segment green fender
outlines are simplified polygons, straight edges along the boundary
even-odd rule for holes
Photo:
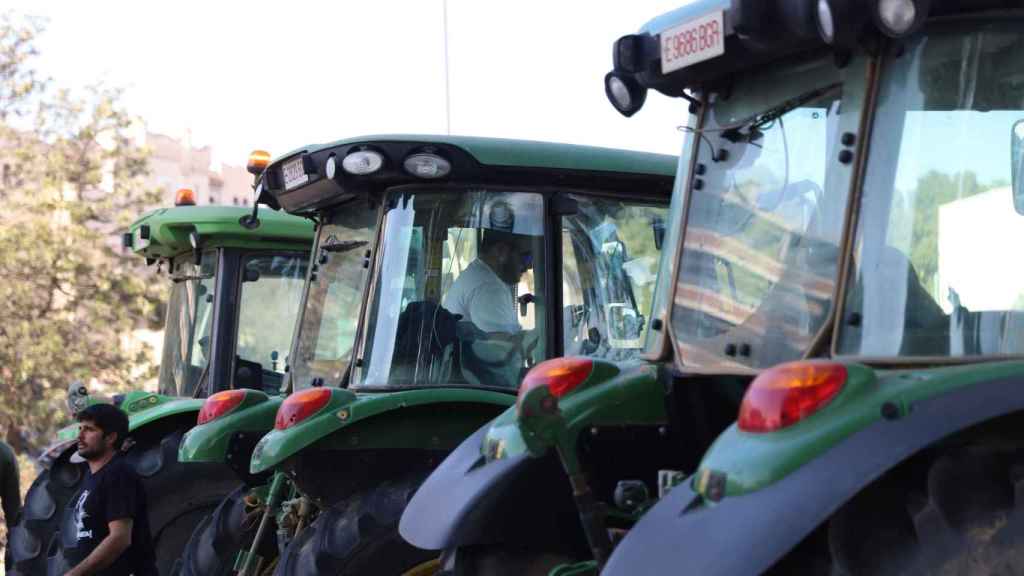
[[[545,387],[536,387],[525,393],[520,401],[521,409],[511,408],[493,421],[484,438],[482,450],[488,460],[502,459],[525,454],[538,457],[554,446],[564,447],[566,456],[574,452],[579,433],[594,426],[623,426],[662,425],[667,422],[662,387],[658,380],[656,366],[648,363],[615,363],[593,359],[593,371],[579,386],[555,402]]]
[[[826,406],[790,427],[767,433],[751,433],[742,431],[734,424],[719,436],[706,453],[693,479],[692,488],[706,498],[712,486],[724,484],[722,495],[726,498],[752,493],[779,481],[851,436],[885,418],[882,414],[888,409],[893,417],[901,417],[911,412],[915,404],[953,391],[989,381],[1017,378],[1024,372],[1024,363],[1017,361],[910,370],[874,370],[866,366],[853,363],[844,363],[848,373],[844,387]],[[713,505],[718,498],[708,498],[707,502]]]
[[[132,432],[155,421],[174,416],[190,413],[198,413],[204,401],[204,399],[180,398],[142,391],[133,391],[126,394],[120,406],[129,416],[129,430]],[[77,439],[79,426],[76,422],[60,429],[57,433],[58,441],[65,441]],[[97,399],[90,399],[89,405],[103,402]]]
[[[330,398],[325,406],[306,419],[284,430],[273,430],[261,439],[254,450],[250,471],[255,474],[277,466],[300,451],[316,442],[325,447],[339,449],[376,449],[401,448],[452,449],[469,434],[500,411],[514,403],[515,397],[511,394],[486,390],[459,388],[436,388],[388,392],[356,394],[348,390],[332,388]]]
[[[249,390],[241,404],[226,414],[214,420],[194,427],[184,435],[179,450],[178,459],[182,462],[225,462],[230,440],[235,432],[265,433],[273,428],[277,410],[283,401],[281,396],[270,397],[260,391]]]

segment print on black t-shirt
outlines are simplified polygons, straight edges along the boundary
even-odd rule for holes
[[[124,458],[117,456],[94,474],[87,472],[81,493],[74,502],[73,518],[76,534],[63,540],[74,542],[67,551],[68,559],[74,566],[85,559],[109,534],[109,523],[115,520],[131,518],[133,522],[131,546],[117,558],[113,564],[99,572],[97,576],[146,576],[156,574],[154,553],[150,531],[144,489],[141,482]]]

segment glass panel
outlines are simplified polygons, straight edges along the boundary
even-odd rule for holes
[[[193,396],[196,388],[204,377],[210,360],[212,320],[217,253],[211,250],[203,253],[200,265],[195,265],[192,253],[174,258],[171,275],[173,283],[169,300],[158,388],[162,394],[181,396]]]
[[[543,198],[538,194],[481,190],[436,191],[399,194],[390,197],[382,241],[383,256],[379,267],[363,355],[366,366],[356,383],[361,386],[408,386],[451,384],[507,388],[517,386],[524,370],[546,356],[544,331],[543,264]]]
[[[1024,118],[1024,102],[1020,97],[1020,78],[1024,77],[1024,61],[1019,56],[1024,45],[1019,22],[985,24],[973,21],[974,32],[959,24],[956,29],[934,28],[911,43],[905,55],[887,62],[883,74],[855,248],[854,262],[837,343],[838,353],[883,357],[906,356],[955,356],[1024,354],[1024,272],[1015,265],[1024,231],[1024,216],[1015,211],[1011,184],[1011,142],[1016,122]]]
[[[375,235],[377,212],[349,204],[335,210],[321,227],[315,257],[318,263],[316,278],[310,281],[297,346],[297,360],[292,368],[294,386],[298,389],[310,386],[314,378],[322,378],[325,383],[336,385],[340,382],[348,368],[363,300],[367,271],[365,264]]]
[[[583,355],[616,360],[625,360],[639,356],[647,329],[647,317],[650,313],[659,259],[656,238],[663,228],[667,208],[573,195],[578,207],[577,213],[562,218],[563,252],[563,350],[565,355]]]
[[[270,392],[280,390],[300,302],[307,267],[308,253],[248,255],[243,261],[234,380],[231,386],[260,389]]]
[[[682,364],[689,366],[741,365],[757,369],[801,357],[820,328],[830,308],[848,190],[845,179],[829,177],[839,132],[841,95],[838,72],[827,59],[736,81],[731,98],[715,98],[706,115],[698,140],[698,161],[705,173],[694,178],[675,297],[672,322]]]

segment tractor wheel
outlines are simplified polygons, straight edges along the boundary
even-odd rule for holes
[[[416,548],[405,542],[398,533],[398,524],[403,511],[423,479],[422,474],[401,480],[384,482],[376,487],[357,494],[324,511],[289,543],[277,567],[275,576],[304,576],[310,574],[335,575],[425,576],[437,573],[439,567],[436,552]]]
[[[77,492],[84,477],[84,464],[71,463],[69,458],[74,453],[73,449],[59,456],[48,470],[44,470],[33,482],[27,493],[20,518],[8,537],[9,575],[29,576],[46,573],[46,553],[59,526],[62,510]]]
[[[530,576],[547,576],[553,568],[563,564],[569,564],[576,561],[572,556],[566,553],[550,551],[542,551],[516,547],[473,546],[459,549],[444,555],[443,560],[444,573],[453,576],[511,576],[515,575]]]
[[[1024,450],[1002,446],[976,445],[949,450],[930,460],[917,470],[904,470],[899,478],[886,478],[867,489],[849,502],[828,523],[824,536],[831,565],[828,574],[837,575],[940,574],[944,575],[975,574],[1024,574]]]
[[[181,576],[228,576],[232,574],[236,558],[239,552],[248,549],[261,517],[247,518],[245,499],[250,487],[240,486],[225,498],[210,515],[206,516],[194,530],[185,548],[181,562],[180,570],[175,573]]]
[[[142,481],[147,495],[148,512],[159,574],[169,574],[182,554],[189,537],[197,526],[237,484],[238,480],[226,465],[202,463],[180,463],[176,457],[183,433],[179,429],[148,445],[136,445],[125,455]],[[58,539],[50,547],[48,562],[51,570],[66,565],[62,544]],[[60,530],[70,532],[74,529],[74,516],[69,508],[63,512]]]

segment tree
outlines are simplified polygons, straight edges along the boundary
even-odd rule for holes
[[[150,378],[155,368],[147,365],[145,354],[128,352],[122,343],[141,322],[153,321],[154,304],[163,296],[161,283],[153,282],[140,257],[121,253],[116,237],[143,208],[156,202],[156,191],[144,190],[143,179],[148,169],[146,151],[133,142],[129,133],[135,119],[120,106],[120,91],[101,86],[90,87],[81,95],[68,90],[52,90],[32,67],[36,38],[42,31],[41,23],[7,14],[0,19],[0,158],[3,170],[0,192],[5,215],[0,223],[0,365],[0,426],[7,425],[7,437],[20,449],[37,448],[51,439],[52,429],[67,418],[62,402],[68,383],[75,380],[106,383],[111,391],[139,386],[132,374]]]
[[[931,292],[934,288],[936,276],[938,272],[938,215],[940,206],[956,200],[970,197],[996,186],[998,183],[984,185],[979,182],[976,174],[971,171],[949,174],[932,170],[919,177],[916,189],[911,196],[913,204],[893,211],[892,218],[913,223],[913,234],[911,241],[910,259],[913,264],[922,285]],[[939,298],[945,295],[932,294]],[[912,214],[905,214],[909,210],[913,210]]]

